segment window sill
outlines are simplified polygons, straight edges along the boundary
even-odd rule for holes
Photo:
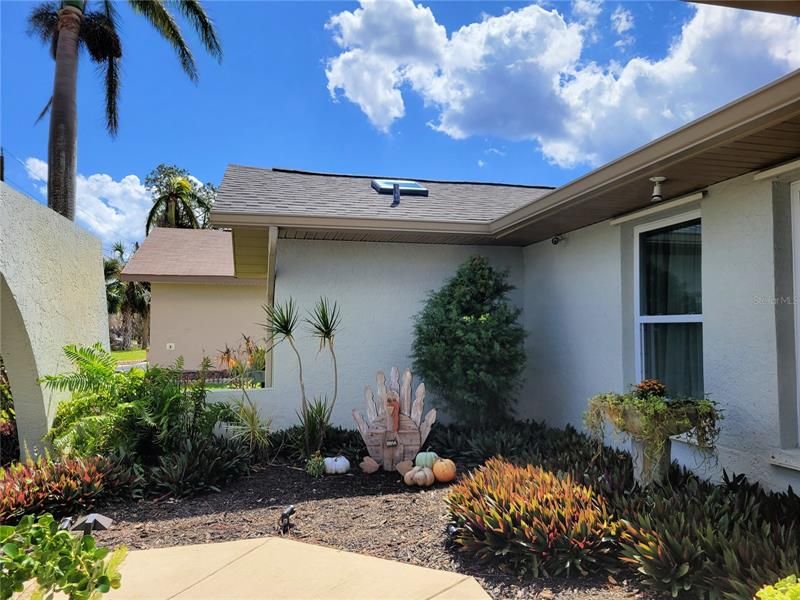
[[[788,449],[778,449],[776,448],[771,451],[769,462],[774,466],[800,471],[800,448]]]

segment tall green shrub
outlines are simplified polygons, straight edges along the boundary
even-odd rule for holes
[[[424,308],[415,318],[412,352],[414,369],[459,422],[475,425],[503,421],[512,415],[516,393],[519,389],[525,361],[524,342],[526,333],[517,320],[521,311],[509,302],[508,293],[515,288],[508,282],[508,273],[495,270],[484,257],[477,256],[469,258],[439,291],[431,293]]]

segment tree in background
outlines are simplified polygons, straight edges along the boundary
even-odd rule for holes
[[[104,80],[105,96],[106,128],[113,137],[118,129],[118,109],[120,62],[123,54],[121,40],[118,33],[118,17],[113,0],[101,0],[99,11],[87,11],[87,0],[63,0],[59,3],[46,2],[35,7],[29,18],[29,31],[50,47],[55,64],[53,94],[42,113],[40,119],[50,110],[50,126],[48,146],[48,206],[73,221],[75,210],[76,146],[77,142],[77,73],[79,49],[85,47],[90,58],[97,65]],[[198,0],[177,0],[167,3],[163,0],[127,0],[133,11],[145,18],[174,49],[185,72],[193,81],[197,81],[197,70],[193,56],[174,17],[166,7],[175,7],[197,33],[204,47],[214,58],[221,59],[222,52],[213,23]]]
[[[511,416],[516,395],[520,388],[526,358],[524,348],[525,331],[517,321],[521,311],[509,302],[507,293],[515,288],[508,282],[508,273],[495,271],[484,257],[476,256],[467,260],[441,289],[430,294],[425,306],[415,318],[412,352],[414,369],[459,422],[472,426],[501,422]]]
[[[210,183],[202,184],[186,170],[173,165],[159,164],[145,179],[145,186],[152,191],[154,200],[146,222],[146,231],[148,235],[153,227],[192,228],[209,228],[209,216],[217,191],[215,186]]]
[[[150,297],[149,284],[143,282],[124,281],[119,277],[129,258],[123,243],[118,241],[113,245],[111,257],[104,257],[104,270],[105,274],[107,303],[109,315],[120,314],[121,324],[121,342],[120,349],[127,350],[131,349],[135,322],[140,321],[141,328],[140,344],[143,349],[148,346],[147,331],[149,327]]]

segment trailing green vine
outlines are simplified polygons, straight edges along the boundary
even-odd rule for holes
[[[720,431],[719,423],[722,418],[722,413],[715,402],[707,398],[698,399],[686,398],[668,399],[665,386],[656,380],[644,380],[626,394],[610,393],[599,394],[590,399],[584,417],[584,424],[597,439],[603,440],[607,420],[619,433],[624,433],[643,443],[647,460],[654,463],[664,450],[665,445],[671,436],[683,434],[687,440],[702,450],[714,451]]]

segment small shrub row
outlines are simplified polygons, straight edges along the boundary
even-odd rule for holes
[[[59,530],[56,520],[50,514],[39,517],[36,521],[32,516],[23,517],[17,526],[0,526],[0,600],[6,600],[23,591],[27,582],[36,579],[31,597],[50,597],[59,592],[73,600],[86,600],[99,598],[101,594],[120,587],[121,577],[117,569],[126,555],[126,549],[121,547],[110,553],[109,549],[97,547],[93,536],[76,536],[65,530]]]
[[[474,471],[453,487],[446,502],[458,532],[454,540],[462,551],[473,554],[480,560],[502,559],[504,565],[519,573],[528,573],[536,576],[585,575],[589,573],[612,569],[617,564],[616,541],[620,527],[604,499],[589,487],[576,483],[570,474],[558,475],[535,466],[517,466],[498,459],[489,459],[483,467]]]

